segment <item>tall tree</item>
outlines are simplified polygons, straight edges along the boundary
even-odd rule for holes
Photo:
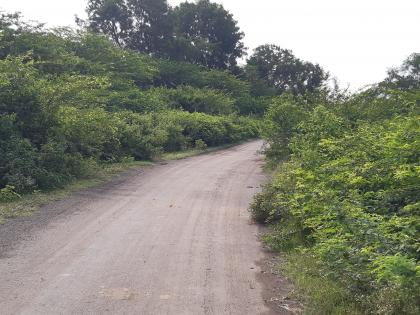
[[[114,42],[120,46],[125,46],[129,40],[130,34],[132,30],[133,20],[129,9],[125,0],[89,0],[87,8],[88,18],[87,24],[90,29],[96,32],[100,32],[109,36]]]
[[[301,94],[312,91],[320,87],[328,78],[328,74],[317,64],[313,64],[309,62],[303,61],[293,55],[292,50],[283,49],[275,45],[265,45],[257,47],[253,54],[249,59],[247,63],[246,69],[249,74],[253,76],[257,75],[260,79],[264,81],[270,86],[276,89],[279,94],[289,91],[295,94]]]
[[[127,0],[129,8],[132,13],[133,25],[132,35],[129,41],[129,46],[140,51],[161,55],[165,55],[172,37],[173,28],[170,16],[170,8],[168,5],[167,0]]]
[[[170,20],[170,8],[165,0],[89,0],[87,9],[88,17],[88,25],[92,30],[103,33],[109,36],[120,46],[131,48],[141,52],[159,55],[164,55],[172,36],[172,24]]]
[[[237,59],[243,56],[245,52],[244,45],[242,41],[244,34],[239,28],[231,13],[229,13],[221,4],[212,3],[208,0],[200,0],[195,3],[184,2],[174,9],[175,31],[175,38],[172,53],[172,57],[175,59],[204,65],[211,68],[232,69],[236,67],[237,63]]]
[[[420,89],[420,53],[413,53],[407,58],[399,68],[393,68],[388,71],[388,76],[384,82],[380,85],[386,85],[386,86],[402,90]]]

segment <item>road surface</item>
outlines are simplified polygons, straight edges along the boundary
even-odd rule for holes
[[[257,152],[263,143],[255,141],[229,149],[135,171],[102,187],[82,192],[48,206],[43,211],[61,213],[32,232],[0,258],[0,314],[7,314],[192,314],[271,314],[263,300],[264,284],[258,281],[258,275],[261,271],[258,263],[264,255],[257,237],[258,227],[251,223],[247,207],[264,179],[261,169],[262,161]]]

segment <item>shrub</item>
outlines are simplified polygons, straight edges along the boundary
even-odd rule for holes
[[[125,124],[121,132],[121,137],[119,141],[120,142],[122,151],[124,155],[131,156],[138,160],[145,160],[150,159],[162,153],[165,144],[168,138],[168,134],[165,129],[160,127],[153,115],[140,115],[128,112],[122,112],[117,115]]]
[[[264,119],[265,125],[264,132],[269,144],[266,154],[270,159],[278,161],[285,158],[290,154],[289,147],[289,143],[293,134],[296,132],[300,123],[305,120],[307,114],[289,95],[281,98],[274,98],[268,109]]]
[[[258,131],[254,120],[227,115],[235,111],[238,97],[246,97],[249,92],[248,84],[226,71],[211,70],[195,65],[156,59],[149,56],[115,46],[112,42],[103,36],[86,33],[77,33],[69,29],[47,30],[41,25],[33,25],[20,21],[19,15],[1,15],[0,20],[0,94],[0,189],[13,186],[16,193],[27,193],[39,189],[51,189],[62,187],[74,179],[88,177],[95,173],[102,163],[110,163],[133,159],[142,160],[155,158],[164,151],[174,151],[230,143],[255,136]]]
[[[26,192],[30,191],[36,187],[36,174],[38,169],[39,155],[37,151],[28,140],[17,137],[12,137],[9,141],[1,142],[0,151],[0,165],[1,185],[4,187],[8,185],[15,187],[17,192]]]
[[[0,202],[8,202],[21,198],[21,196],[17,193],[15,192],[15,188],[14,186],[6,185],[7,186],[1,189],[0,190]]]
[[[207,145],[203,140],[199,139],[195,141],[195,143],[194,147],[199,150],[205,150],[207,147]]]
[[[210,114],[224,115],[232,113],[234,110],[234,100],[227,95],[219,91],[206,88],[199,89],[188,86],[181,86],[175,89],[160,90],[167,95],[170,103],[170,107],[174,109],[181,109],[190,112],[200,112]]]
[[[368,314],[417,314],[420,308],[418,239],[420,238],[419,186],[419,120],[415,110],[409,110],[403,115],[379,115],[373,120],[353,121],[353,117],[340,116],[338,108],[321,106],[310,109],[283,100],[273,104],[266,115],[265,134],[271,146],[268,157],[276,162],[283,159],[277,170],[273,180],[255,200],[252,206],[253,217],[258,221],[275,225],[273,231],[266,239],[267,243],[274,249],[289,252],[293,255],[304,249],[316,262],[316,276],[335,283],[357,302],[358,308]],[[318,308],[314,313],[326,311]],[[380,108],[375,103],[372,108]]]
[[[189,147],[194,147],[196,140],[202,140],[209,146],[221,145],[228,143],[233,143],[238,141],[257,137],[259,133],[258,125],[254,119],[232,116],[214,116],[201,113],[192,113],[176,111],[171,111],[157,114],[156,118],[164,129],[168,132],[169,136],[164,147],[168,150]]]

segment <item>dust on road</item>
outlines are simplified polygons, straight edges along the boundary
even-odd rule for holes
[[[265,255],[258,240],[258,227],[250,222],[248,205],[264,180],[261,156],[257,153],[262,144],[260,140],[222,151],[156,166],[130,175],[100,188],[89,190],[48,206],[45,211],[51,213],[55,210],[61,214],[45,222],[44,226],[29,231],[27,237],[10,250],[0,260],[0,314],[229,314],[268,314],[272,312],[263,301],[267,289],[258,278],[262,271],[259,263]],[[19,224],[18,220],[9,224],[9,228]]]

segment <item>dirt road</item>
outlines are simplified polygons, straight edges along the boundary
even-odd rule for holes
[[[257,280],[260,269],[257,262],[264,256],[257,238],[258,228],[250,222],[247,208],[252,197],[264,179],[261,169],[261,157],[256,154],[263,143],[256,141],[226,150],[148,168],[101,187],[83,192],[51,205],[42,211],[51,213],[57,211],[61,214],[42,222],[36,230],[22,231],[28,235],[13,249],[9,249],[0,260],[0,314],[239,314],[270,314],[263,301],[264,285]]]

